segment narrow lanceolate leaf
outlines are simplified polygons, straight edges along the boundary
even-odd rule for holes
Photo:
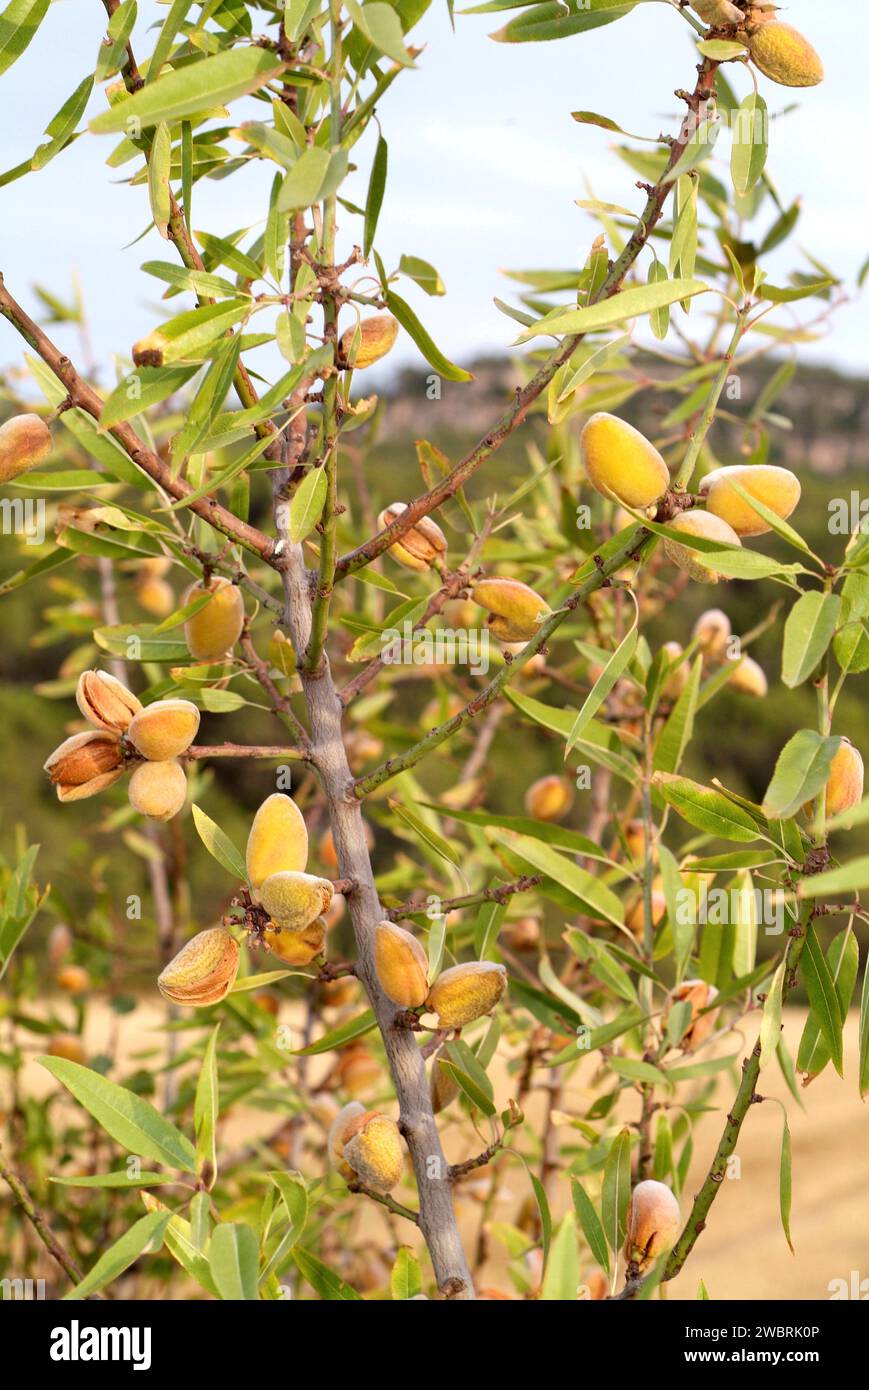
[[[259,1282],[261,1286],[272,1273],[280,1273],[297,1242],[301,1239],[307,1223],[309,1206],[307,1189],[304,1182],[298,1175],[275,1170],[268,1175],[279,1191],[289,1220],[289,1226],[283,1234],[268,1263],[259,1275]]]
[[[392,291],[388,289],[385,296],[388,309],[413,340],[425,358],[437,373],[446,379],[461,382],[473,380],[473,375],[450,361],[437,346],[407,303]]]
[[[661,342],[665,339],[669,330],[670,312],[668,304],[651,311],[649,316],[650,326],[655,337]],[[653,260],[649,270],[648,279],[648,284],[661,284],[669,279],[667,269],[656,256]]]
[[[374,239],[385,190],[388,162],[388,145],[381,134],[378,141],[372,165],[365,210],[363,247],[365,256],[369,255]]]
[[[859,968],[859,950],[856,937],[850,926],[835,936],[827,948],[826,957],[830,974],[835,986],[842,1019],[846,1018],[851,1002]],[[822,1072],[830,1060],[830,1054],[814,1016],[810,1011],[801,1038],[797,1058],[797,1069],[806,1077],[806,1083]]]
[[[293,1254],[294,1261],[301,1275],[325,1301],[361,1301],[361,1296],[334,1271],[322,1262],[307,1249],[297,1246]]]
[[[624,912],[622,903],[612,889],[549,845],[502,829],[496,838],[535,871],[546,875],[564,888],[584,905],[584,910],[593,916],[599,916],[615,925],[623,924]]]
[[[859,892],[869,887],[869,856],[862,856],[848,863],[816,875],[801,879],[797,891],[800,898],[812,898],[841,893]]]
[[[593,1257],[597,1263],[609,1277],[610,1271],[610,1253],[605,1234],[597,1210],[579,1181],[575,1179],[572,1183],[574,1206],[579,1221]]]
[[[612,1251],[617,1255],[625,1239],[627,1210],[630,1197],[631,1177],[630,1173],[631,1153],[630,1132],[625,1128],[614,1140],[607,1157],[604,1169],[602,1188],[602,1208],[603,1226],[607,1241]]]
[[[320,519],[326,500],[328,488],[328,479],[325,467],[311,468],[303,478],[291,502],[288,530],[293,543],[298,544],[310,534]]]
[[[655,744],[653,760],[653,768],[657,771],[677,773],[684,754],[692,738],[694,719],[698,707],[703,663],[702,658],[699,654],[693,664],[688,682],[678,698]]]
[[[149,1103],[131,1091],[108,1080],[90,1068],[68,1060],[49,1056],[41,1056],[38,1060],[74,1097],[97,1121],[108,1134],[132,1154],[153,1160],[166,1166],[192,1172],[195,1168],[195,1153],[191,1141]]]
[[[794,815],[808,801],[812,800],[826,784],[832,761],[841,743],[841,736],[825,737],[812,730],[800,730],[789,740],[779,755],[774,772],[763,801],[763,813],[770,819],[786,819]]]
[[[305,1056],[318,1055],[339,1048],[372,1030],[377,1024],[372,1010],[365,1010],[364,1012],[348,1022],[330,1031],[315,1042],[301,1049],[294,1050],[290,1055],[297,1056]]]
[[[36,149],[31,160],[31,167],[34,171],[44,168],[64,147],[69,141],[79,120],[84,113],[94,85],[94,79],[90,75],[83,80],[46,127],[45,132],[50,138]]]
[[[0,76],[24,53],[34,37],[48,9],[50,0],[13,0],[0,15]]]
[[[805,945],[801,960],[802,972],[812,1015],[819,1028],[824,1042],[829,1050],[832,1062],[838,1074],[843,1076],[843,1019],[836,988],[818,938],[815,926],[811,925],[807,928]]]
[[[193,365],[167,367],[139,367],[119,382],[106,399],[100,417],[100,427],[107,430],[119,423],[135,416],[151,406],[169,398],[183,386],[198,369]]]
[[[574,1212],[568,1212],[562,1219],[551,1245],[540,1294],[541,1301],[575,1301],[579,1282],[579,1263]]]
[[[127,132],[137,125],[141,129],[152,127],[161,121],[172,122],[229,102],[258,89],[280,73],[284,63],[277,55],[259,47],[250,46],[231,49],[191,63],[177,70],[166,73],[98,116],[91,122],[90,129],[97,134]]]
[[[861,997],[860,1020],[859,1065],[859,1088],[861,1099],[864,1099],[869,1091],[869,971],[865,969]]]
[[[194,1124],[196,1147],[196,1176],[210,1189],[217,1175],[217,1162],[215,1136],[218,1113],[218,1081],[216,1047],[220,1024],[212,1032],[207,1043],[197,1082],[194,1106]]]
[[[677,279],[630,288],[586,308],[553,310],[528,329],[517,341],[522,343],[536,336],[574,334],[607,328],[707,291],[708,287],[705,283],[692,279]]]
[[[841,607],[841,600],[838,595],[824,594],[816,590],[805,594],[794,604],[785,623],[782,658],[782,680],[789,688],[795,688],[811,676],[824,656],[836,629]]]
[[[790,1132],[786,1115],[784,1115],[780,1164],[780,1211],[782,1225],[788,1245],[794,1254],[794,1248],[791,1235],[790,1222],[792,1195],[792,1149]]]
[[[741,196],[748,194],[759,180],[766,162],[768,150],[768,117],[766,103],[757,92],[752,92],[744,98],[738,110],[732,117],[731,175],[735,191]]]
[[[783,990],[785,963],[783,959],[775,971],[764,1005],[760,1030],[760,1070],[764,1069],[776,1054],[780,1038],[783,1001]]]
[[[399,1248],[390,1275],[390,1290],[393,1301],[406,1301],[412,1299],[421,1292],[422,1282],[419,1262],[410,1247],[404,1246]]]
[[[198,806],[194,804],[192,808],[193,819],[200,838],[208,851],[230,874],[241,882],[247,882],[247,875],[243,857],[218,825]]]
[[[211,1239],[208,1252],[209,1269],[220,1298],[227,1301],[256,1301],[258,1297],[257,1275],[258,1261],[258,1245],[256,1235],[250,1226],[242,1223],[224,1223],[217,1224]]]
[[[171,1218],[171,1213],[158,1211],[147,1214],[134,1223],[98,1260],[89,1273],[70,1291],[64,1295],[64,1301],[75,1301],[89,1298],[110,1283],[128,1268],[150,1247],[158,1249]]]
[[[148,177],[149,197],[152,216],[156,228],[162,237],[168,238],[168,224],[171,212],[170,174],[172,150],[172,142],[169,128],[166,123],[161,121],[157,126],[152,143],[148,163]]]
[[[613,653],[585,700],[577,716],[566,742],[564,756],[566,758],[614,687],[617,681],[631,660],[636,649],[638,635],[636,625],[639,609],[635,609],[634,624]]]
[[[659,772],[653,776],[653,785],[660,794],[689,824],[712,835],[737,842],[749,842],[761,836],[761,828],[747,810],[736,804],[723,794],[686,778]]]

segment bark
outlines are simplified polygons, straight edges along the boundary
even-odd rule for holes
[[[312,753],[325,795],[341,877],[355,880],[356,887],[347,900],[358,952],[356,972],[371,1001],[383,1039],[400,1110],[399,1123],[413,1162],[419,1198],[419,1225],[428,1247],[438,1287],[446,1298],[465,1300],[474,1299],[473,1283],[455,1218],[450,1172],[432,1110],[424,1060],[413,1032],[395,1025],[396,1016],[402,1013],[380,990],[373,962],[374,927],[387,916],[379,901],[363,828],[361,804],[352,792],[353,778],[344,747],[341,703],[326,656],[317,674],[300,672],[309,717]],[[299,546],[292,546],[281,526],[281,509],[277,507],[276,518],[282,541],[282,571],[286,608],[283,621],[299,654],[306,650],[311,630],[312,586]],[[274,475],[278,484],[286,483],[287,473]]]

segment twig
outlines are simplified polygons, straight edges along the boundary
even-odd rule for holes
[[[348,1185],[350,1191],[361,1194],[382,1205],[393,1214],[401,1216],[416,1225],[420,1224],[419,1214],[396,1202],[390,1195],[378,1193],[361,1182],[350,1181]]]
[[[24,1183],[6,1164],[0,1154],[0,1175],[9,1186],[17,1203],[30,1221],[43,1244],[70,1279],[75,1286],[84,1278],[82,1271],[73,1257],[64,1250],[52,1231],[46,1219],[31,1197]]]

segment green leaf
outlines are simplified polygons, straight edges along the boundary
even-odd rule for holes
[[[78,122],[86,109],[94,84],[93,76],[89,75],[79,85],[48,124],[45,132],[51,139],[37,147],[30,162],[32,170],[37,171],[43,168],[69,143]]]
[[[814,898],[840,893],[859,892],[869,887],[869,856],[861,856],[849,863],[800,880],[797,891],[800,898]]]
[[[666,337],[669,330],[670,314],[668,305],[664,305],[650,312],[650,326],[656,339],[663,341]],[[661,284],[666,282],[669,278],[667,269],[661,261],[655,256],[649,269],[648,284]]]
[[[376,1020],[372,1010],[366,1010],[355,1018],[330,1031],[321,1038],[304,1048],[296,1050],[289,1055],[306,1056],[318,1055],[341,1047],[347,1043],[369,1032],[376,1027]]]
[[[74,1288],[64,1295],[64,1301],[75,1301],[89,1298],[110,1283],[128,1268],[150,1247],[159,1248],[170,1220],[172,1213],[157,1211],[141,1217],[115,1242],[102,1254],[88,1274]]]
[[[698,707],[703,663],[702,656],[698,655],[693,664],[686,687],[681,693],[655,743],[653,762],[653,770],[673,773],[677,772],[686,749],[693,735],[694,718]]]
[[[721,793],[686,778],[660,772],[653,776],[653,786],[685,821],[708,834],[724,839],[739,842],[748,842],[759,838],[762,830],[750,814]]]
[[[450,1077],[465,1095],[474,1107],[490,1118],[496,1115],[497,1109],[490,1096],[484,1088],[478,1084],[476,1077],[472,1076],[452,1061],[441,1058],[438,1063],[444,1073]]]
[[[197,358],[203,356],[204,350],[250,313],[251,301],[245,296],[200,306],[183,313],[160,325],[154,334],[149,335],[161,357],[160,365],[165,366],[185,358]]]
[[[861,995],[860,1017],[859,1068],[859,1090],[861,1099],[864,1099],[869,1091],[869,970],[864,969],[864,974]]]
[[[785,623],[782,658],[782,681],[791,689],[801,684],[813,674],[826,652],[837,626],[841,607],[839,595],[827,594],[814,590],[803,595],[793,606]]]
[[[444,284],[437,270],[428,262],[419,257],[402,254],[399,263],[399,272],[411,279],[430,296],[443,296],[446,292]]]
[[[579,1284],[579,1263],[574,1212],[570,1211],[562,1218],[551,1245],[539,1297],[541,1301],[575,1301]]]
[[[174,394],[197,372],[198,368],[192,365],[167,367],[138,367],[119,382],[108,395],[102,409],[99,425],[106,430],[145,411],[151,406],[166,400]]]
[[[627,1211],[631,1193],[631,1142],[629,1130],[624,1129],[615,1138],[609,1150],[604,1167],[602,1187],[602,1211],[603,1227],[607,1241],[616,1258],[625,1240]]]
[[[829,972],[834,983],[842,1019],[846,1018],[851,1001],[859,967],[859,950],[856,937],[852,929],[847,928],[836,935],[828,946],[826,956]],[[809,1081],[822,1072],[830,1060],[830,1053],[822,1039],[819,1027],[811,1011],[805,1023],[798,1051],[797,1068]]]
[[[766,103],[757,92],[751,92],[743,100],[732,118],[731,176],[735,190],[739,196],[745,196],[755,187],[763,172],[768,152],[768,113]]]
[[[385,295],[387,307],[399,323],[408,333],[436,373],[448,380],[460,382],[473,380],[472,374],[450,362],[435,344],[408,304],[391,290],[387,289]]]
[[[197,1178],[211,1189],[217,1174],[216,1127],[219,1109],[219,1101],[216,1045],[220,1026],[218,1023],[210,1034],[197,1079],[194,1107],[194,1122]]]
[[[149,197],[152,217],[157,230],[163,238],[168,238],[168,224],[171,213],[171,198],[170,179],[172,148],[172,141],[169,128],[165,122],[161,121],[155,131],[148,160],[148,177]]]
[[[760,1031],[760,1070],[764,1069],[777,1051],[781,1033],[781,1027],[785,963],[783,959],[776,970],[764,1003]]]
[[[289,1227],[281,1237],[271,1257],[259,1276],[259,1284],[263,1285],[272,1273],[279,1273],[296,1245],[303,1235],[307,1222],[309,1206],[307,1189],[303,1180],[298,1175],[277,1171],[268,1174],[279,1191],[289,1219]]]
[[[637,644],[638,636],[636,624],[640,610],[635,609],[633,624],[610,657],[585,700],[576,718],[568,736],[564,753],[565,759],[608,696],[633,657]]]
[[[247,883],[247,873],[243,857],[221,829],[198,805],[194,804],[192,808],[193,819],[200,838],[208,851],[232,877],[243,883]]]
[[[330,151],[317,146],[307,148],[284,180],[278,195],[276,206],[280,212],[285,213],[309,207],[316,203],[328,171],[330,160]]]
[[[420,1265],[413,1251],[408,1246],[400,1246],[390,1274],[390,1290],[393,1301],[406,1301],[412,1299],[421,1292],[422,1284]]]
[[[806,802],[812,800],[826,784],[833,759],[841,743],[841,736],[825,737],[812,730],[800,730],[791,738],[779,754],[773,775],[763,801],[763,813],[770,819],[786,819],[796,814]]]
[[[250,46],[231,49],[187,64],[158,78],[92,120],[90,130],[96,134],[127,133],[137,125],[142,129],[156,125],[161,121],[172,122],[230,102],[239,97],[255,91],[280,74],[284,63],[279,56],[262,48]]]
[[[616,925],[623,925],[624,911],[620,899],[611,889],[580,866],[566,858],[550,846],[527,836],[518,835],[510,831],[501,831],[496,838],[507,846],[511,851],[536,871],[542,873],[564,888],[583,905],[583,910],[593,916],[600,917]]]
[[[306,1249],[297,1246],[293,1254],[294,1261],[300,1273],[318,1294],[326,1301],[361,1301],[361,1296],[336,1273]]]
[[[759,296],[774,303],[791,303],[822,293],[836,282],[830,279],[826,279],[798,286],[779,287],[765,281],[758,289]]]
[[[0,75],[6,72],[25,51],[34,37],[49,7],[50,0],[13,0],[0,15]]]
[[[356,25],[367,39],[381,52],[402,66],[413,66],[413,59],[404,46],[401,22],[398,14],[391,4],[378,0],[362,5],[353,0],[345,0],[345,7]]]
[[[496,41],[509,43],[549,41],[567,37],[611,23],[629,14],[638,0],[582,0],[582,4],[571,9],[560,3],[533,4],[502,28],[489,36]]]
[[[299,544],[311,533],[320,519],[326,500],[328,489],[328,477],[325,467],[309,468],[291,501],[288,531],[293,544]]]
[[[125,1170],[118,1170],[110,1173],[72,1177],[50,1177],[49,1181],[57,1185],[89,1189],[129,1189],[134,1191],[161,1185],[177,1185],[177,1179],[174,1174],[151,1172],[143,1172],[133,1177]]]
[[[380,134],[372,163],[365,209],[363,248],[365,257],[369,255],[374,239],[385,190],[388,165],[388,144]]]
[[[609,1250],[603,1228],[596,1209],[578,1179],[573,1179],[571,1184],[575,1210],[592,1255],[596,1262],[609,1277],[611,1267]]]
[[[783,1120],[783,1127],[780,1164],[780,1210],[782,1227],[792,1253],[795,1253],[791,1235],[790,1222],[792,1195],[792,1152],[790,1132],[786,1113]]]
[[[705,283],[692,279],[679,279],[629,288],[585,308],[552,310],[519,337],[518,342],[523,343],[535,337],[545,335],[556,336],[581,333],[608,328],[632,318],[638,317],[679,301],[687,300],[710,289]]]
[[[152,1105],[131,1091],[108,1080],[90,1068],[68,1060],[49,1056],[42,1056],[37,1059],[74,1097],[97,1121],[108,1134],[131,1153],[189,1173],[195,1171],[195,1154],[192,1144],[172,1123],[159,1114]]]
[[[812,1015],[819,1028],[837,1073],[843,1076],[843,1043],[842,1039],[843,1019],[835,985],[818,939],[815,926],[810,924],[806,931],[806,940],[801,959],[802,971]]]
[[[254,1231],[247,1224],[222,1222],[216,1226],[211,1238],[208,1251],[209,1268],[220,1298],[226,1301],[258,1301],[258,1243]]]

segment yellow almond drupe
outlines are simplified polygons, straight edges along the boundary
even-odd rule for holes
[[[328,1130],[327,1149],[330,1162],[345,1178],[350,1177],[353,1171],[344,1157],[344,1146],[352,1136],[366,1112],[364,1107],[359,1101],[351,1101],[336,1113]]]
[[[668,663],[672,667],[662,687],[662,693],[668,700],[676,700],[686,688],[690,677],[689,666],[683,661],[675,665],[684,654],[681,644],[675,641],[670,641],[663,644],[662,651]]]
[[[326,911],[330,904],[333,891],[331,881],[301,872],[279,871],[266,878],[260,888],[260,899],[267,912],[277,925],[290,931],[302,931]]]
[[[740,537],[752,537],[768,533],[772,528],[749,503],[742,498],[731,484],[735,483],[746,492],[782,519],[789,517],[798,504],[801,494],[801,484],[795,474],[788,469],[767,465],[737,465],[713,470],[700,481],[700,493],[705,498],[708,512],[727,522]]]
[[[6,483],[36,467],[48,457],[52,446],[52,438],[49,428],[38,415],[26,413],[15,416],[0,426],[0,483]]]
[[[790,87],[808,87],[817,85],[824,79],[824,69],[822,60],[810,43],[797,29],[786,23],[774,20],[764,23],[748,36],[747,42],[752,61],[763,74],[778,84]]]
[[[751,657],[747,655],[734,663],[734,669],[729,681],[729,688],[738,693],[760,698],[766,697],[768,690],[768,682],[765,673],[758,663]]]
[[[79,678],[76,691],[76,703],[83,716],[98,728],[117,734],[126,732],[133,718],[142,708],[140,701],[115,677],[107,672],[92,670],[83,672]]]
[[[308,836],[304,818],[292,798],[283,793],[272,793],[260,806],[253,820],[246,847],[246,865],[249,882],[254,890],[258,890],[270,875],[284,871],[297,872],[304,871],[308,858]]]
[[[411,933],[388,921],[381,921],[375,929],[374,954],[377,977],[383,991],[392,1002],[404,1008],[416,1008],[424,1003],[428,994],[428,962],[426,953],[421,944]]]
[[[301,931],[291,931],[279,928],[271,922],[262,933],[263,939],[269,950],[286,964],[297,967],[307,966],[323,951],[327,928],[323,919],[319,917]]]
[[[200,723],[200,713],[197,707],[190,702],[182,699],[170,699],[153,702],[135,715],[128,729],[128,737],[139,753],[147,759],[154,761],[166,761],[177,757],[187,750],[195,737]]]
[[[437,1114],[448,1107],[461,1091],[458,1083],[450,1073],[441,1066],[441,1062],[450,1060],[443,1046],[435,1054],[432,1060],[432,1066],[430,1076],[430,1094],[433,1112]]]
[[[179,763],[172,761],[146,761],[136,767],[130,779],[128,794],[130,803],[137,812],[157,821],[168,821],[180,812],[185,803],[187,790],[186,776]]]
[[[339,345],[339,357],[346,363],[356,369],[368,367],[387,355],[395,343],[399,329],[398,323],[390,314],[380,314],[364,320],[358,328],[358,338],[356,327],[349,329],[342,335]],[[354,353],[354,338],[357,344]]]
[[[193,937],[164,969],[157,980],[160,991],[168,1000],[193,1007],[204,1007],[217,1003],[225,997],[235,980],[239,962],[239,947],[234,938],[222,926],[204,930]]]
[[[625,1251],[628,1262],[636,1265],[640,1273],[644,1273],[654,1265],[659,1256],[673,1247],[680,1233],[681,1219],[678,1201],[669,1187],[657,1180],[645,1180],[636,1185],[632,1193],[627,1216],[627,1234]]]
[[[215,661],[224,657],[230,652],[240,637],[244,622],[244,602],[239,589],[224,577],[212,576],[207,585],[202,581],[194,583],[185,593],[181,605],[185,607],[198,597],[208,593],[212,595],[211,600],[190,617],[184,624],[185,639],[192,658],[201,661]]]
[[[145,611],[160,619],[167,616],[173,611],[175,604],[175,596],[172,588],[163,578],[144,578],[135,585],[135,595],[138,602]]]
[[[58,1034],[51,1036],[47,1050],[48,1055],[57,1057],[83,1065],[87,1059],[84,1047],[80,1039],[74,1035],[68,1034]]]
[[[681,513],[667,524],[670,528],[687,535],[706,539],[721,545],[741,546],[740,538],[728,523],[716,516],[698,509],[692,509]],[[664,542],[664,549],[670,561],[698,582],[718,583],[720,576],[705,560],[703,553],[667,538]]]
[[[696,640],[701,651],[711,660],[722,660],[732,633],[731,623],[727,614],[720,609],[710,609],[701,614],[694,626],[692,637]]]
[[[426,1001],[427,1011],[438,1015],[440,1026],[444,1028],[461,1028],[492,1011],[507,989],[507,974],[504,965],[486,961],[477,961],[457,965],[443,972],[432,987]]]
[[[65,966],[58,970],[55,976],[55,982],[58,988],[72,994],[81,994],[89,990],[91,983],[91,978],[88,970],[79,965],[71,964]]]
[[[94,730],[76,734],[65,740],[46,760],[44,768],[57,791],[58,799],[63,802],[70,802],[89,797],[109,787],[124,774],[124,761],[119,738],[108,731]]]
[[[582,464],[590,483],[604,496],[636,510],[649,507],[663,496],[670,484],[669,470],[662,456],[640,431],[613,415],[601,412],[590,417],[582,432],[580,442]]]
[[[474,587],[472,596],[476,603],[490,612],[489,629],[500,643],[526,643],[534,637],[541,623],[551,613],[548,605],[534,590],[521,581],[504,577],[495,577],[481,580]]]
[[[745,19],[745,13],[729,0],[692,0],[692,7],[703,21],[709,25],[719,26],[727,24],[742,24]]]
[[[447,540],[441,528],[428,516],[420,517],[389,549],[389,554],[407,568],[417,571],[426,571],[447,551]],[[407,503],[395,502],[379,513],[377,520],[378,530],[385,529],[405,511]]]
[[[390,1191],[401,1179],[403,1167],[403,1156],[399,1129],[395,1121],[377,1112],[371,1112],[363,1124],[344,1145],[343,1156],[354,1172],[365,1185],[381,1193]]]
[[[668,993],[661,1024],[666,1029],[671,1009],[678,1003],[686,1003],[690,1005],[690,1017],[680,1040],[680,1046],[684,1052],[695,1052],[713,1033],[717,1017],[717,1010],[710,1008],[718,993],[717,988],[698,978],[684,981]]]
[[[849,740],[844,738],[832,761],[826,791],[826,815],[830,817],[846,812],[858,804],[863,797],[864,767],[861,755]]]
[[[527,814],[535,819],[546,821],[555,821],[561,819],[571,808],[574,797],[573,786],[567,778],[553,774],[538,779],[527,789],[524,800],[524,804]]]

